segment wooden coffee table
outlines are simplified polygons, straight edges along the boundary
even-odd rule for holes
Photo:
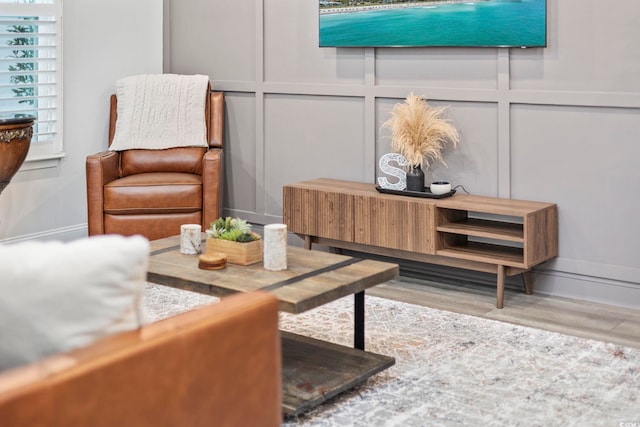
[[[235,293],[257,290],[265,290],[278,297],[281,311],[298,314],[354,293],[354,348],[339,345],[282,331],[283,385],[283,411],[290,415],[298,415],[365,380],[395,363],[395,358],[364,351],[364,298],[366,289],[398,277],[398,265],[294,247],[288,247],[288,270],[276,272],[265,270],[261,263],[245,266],[227,264],[226,269],[213,271],[198,269],[198,256],[180,254],[179,249],[179,235],[151,242],[151,253],[148,275],[149,282],[221,297]]]

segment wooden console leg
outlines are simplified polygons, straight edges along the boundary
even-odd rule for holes
[[[308,250],[311,250],[312,248],[312,241],[311,236],[307,235],[305,235],[304,240],[304,248]]]
[[[531,274],[530,270],[529,270],[522,273],[522,278],[524,286],[524,290],[527,295],[532,295],[532,283]]]
[[[503,308],[504,293],[505,279],[505,267],[501,265],[497,265],[497,297],[496,306],[499,310]]]

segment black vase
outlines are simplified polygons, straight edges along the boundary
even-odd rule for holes
[[[424,172],[422,170],[420,165],[413,165],[406,175],[407,187],[407,191],[415,191],[424,192],[425,190],[424,182],[425,178]]]

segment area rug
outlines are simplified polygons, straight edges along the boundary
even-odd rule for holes
[[[640,425],[640,350],[586,339],[403,303],[367,295],[366,302],[366,350],[395,357],[396,364],[357,387],[296,418],[285,419],[284,426],[599,426]],[[281,314],[281,329],[350,346],[353,341],[353,298],[347,297],[300,315]],[[216,299],[190,292],[149,284],[146,290],[146,307],[152,320],[179,313]]]

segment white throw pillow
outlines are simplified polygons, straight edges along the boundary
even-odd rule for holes
[[[161,149],[192,146],[208,147],[206,133],[205,110],[209,87],[209,76],[199,75],[152,74],[127,77],[116,81],[117,117],[114,138],[109,149],[113,151],[119,151],[131,149]]]
[[[66,243],[54,241],[44,242],[27,242],[0,246],[0,370],[6,369],[36,361],[46,356],[82,347],[110,334],[135,329],[145,322],[143,295],[150,249],[148,240],[140,236],[127,237],[115,235],[107,235],[85,238]]]

